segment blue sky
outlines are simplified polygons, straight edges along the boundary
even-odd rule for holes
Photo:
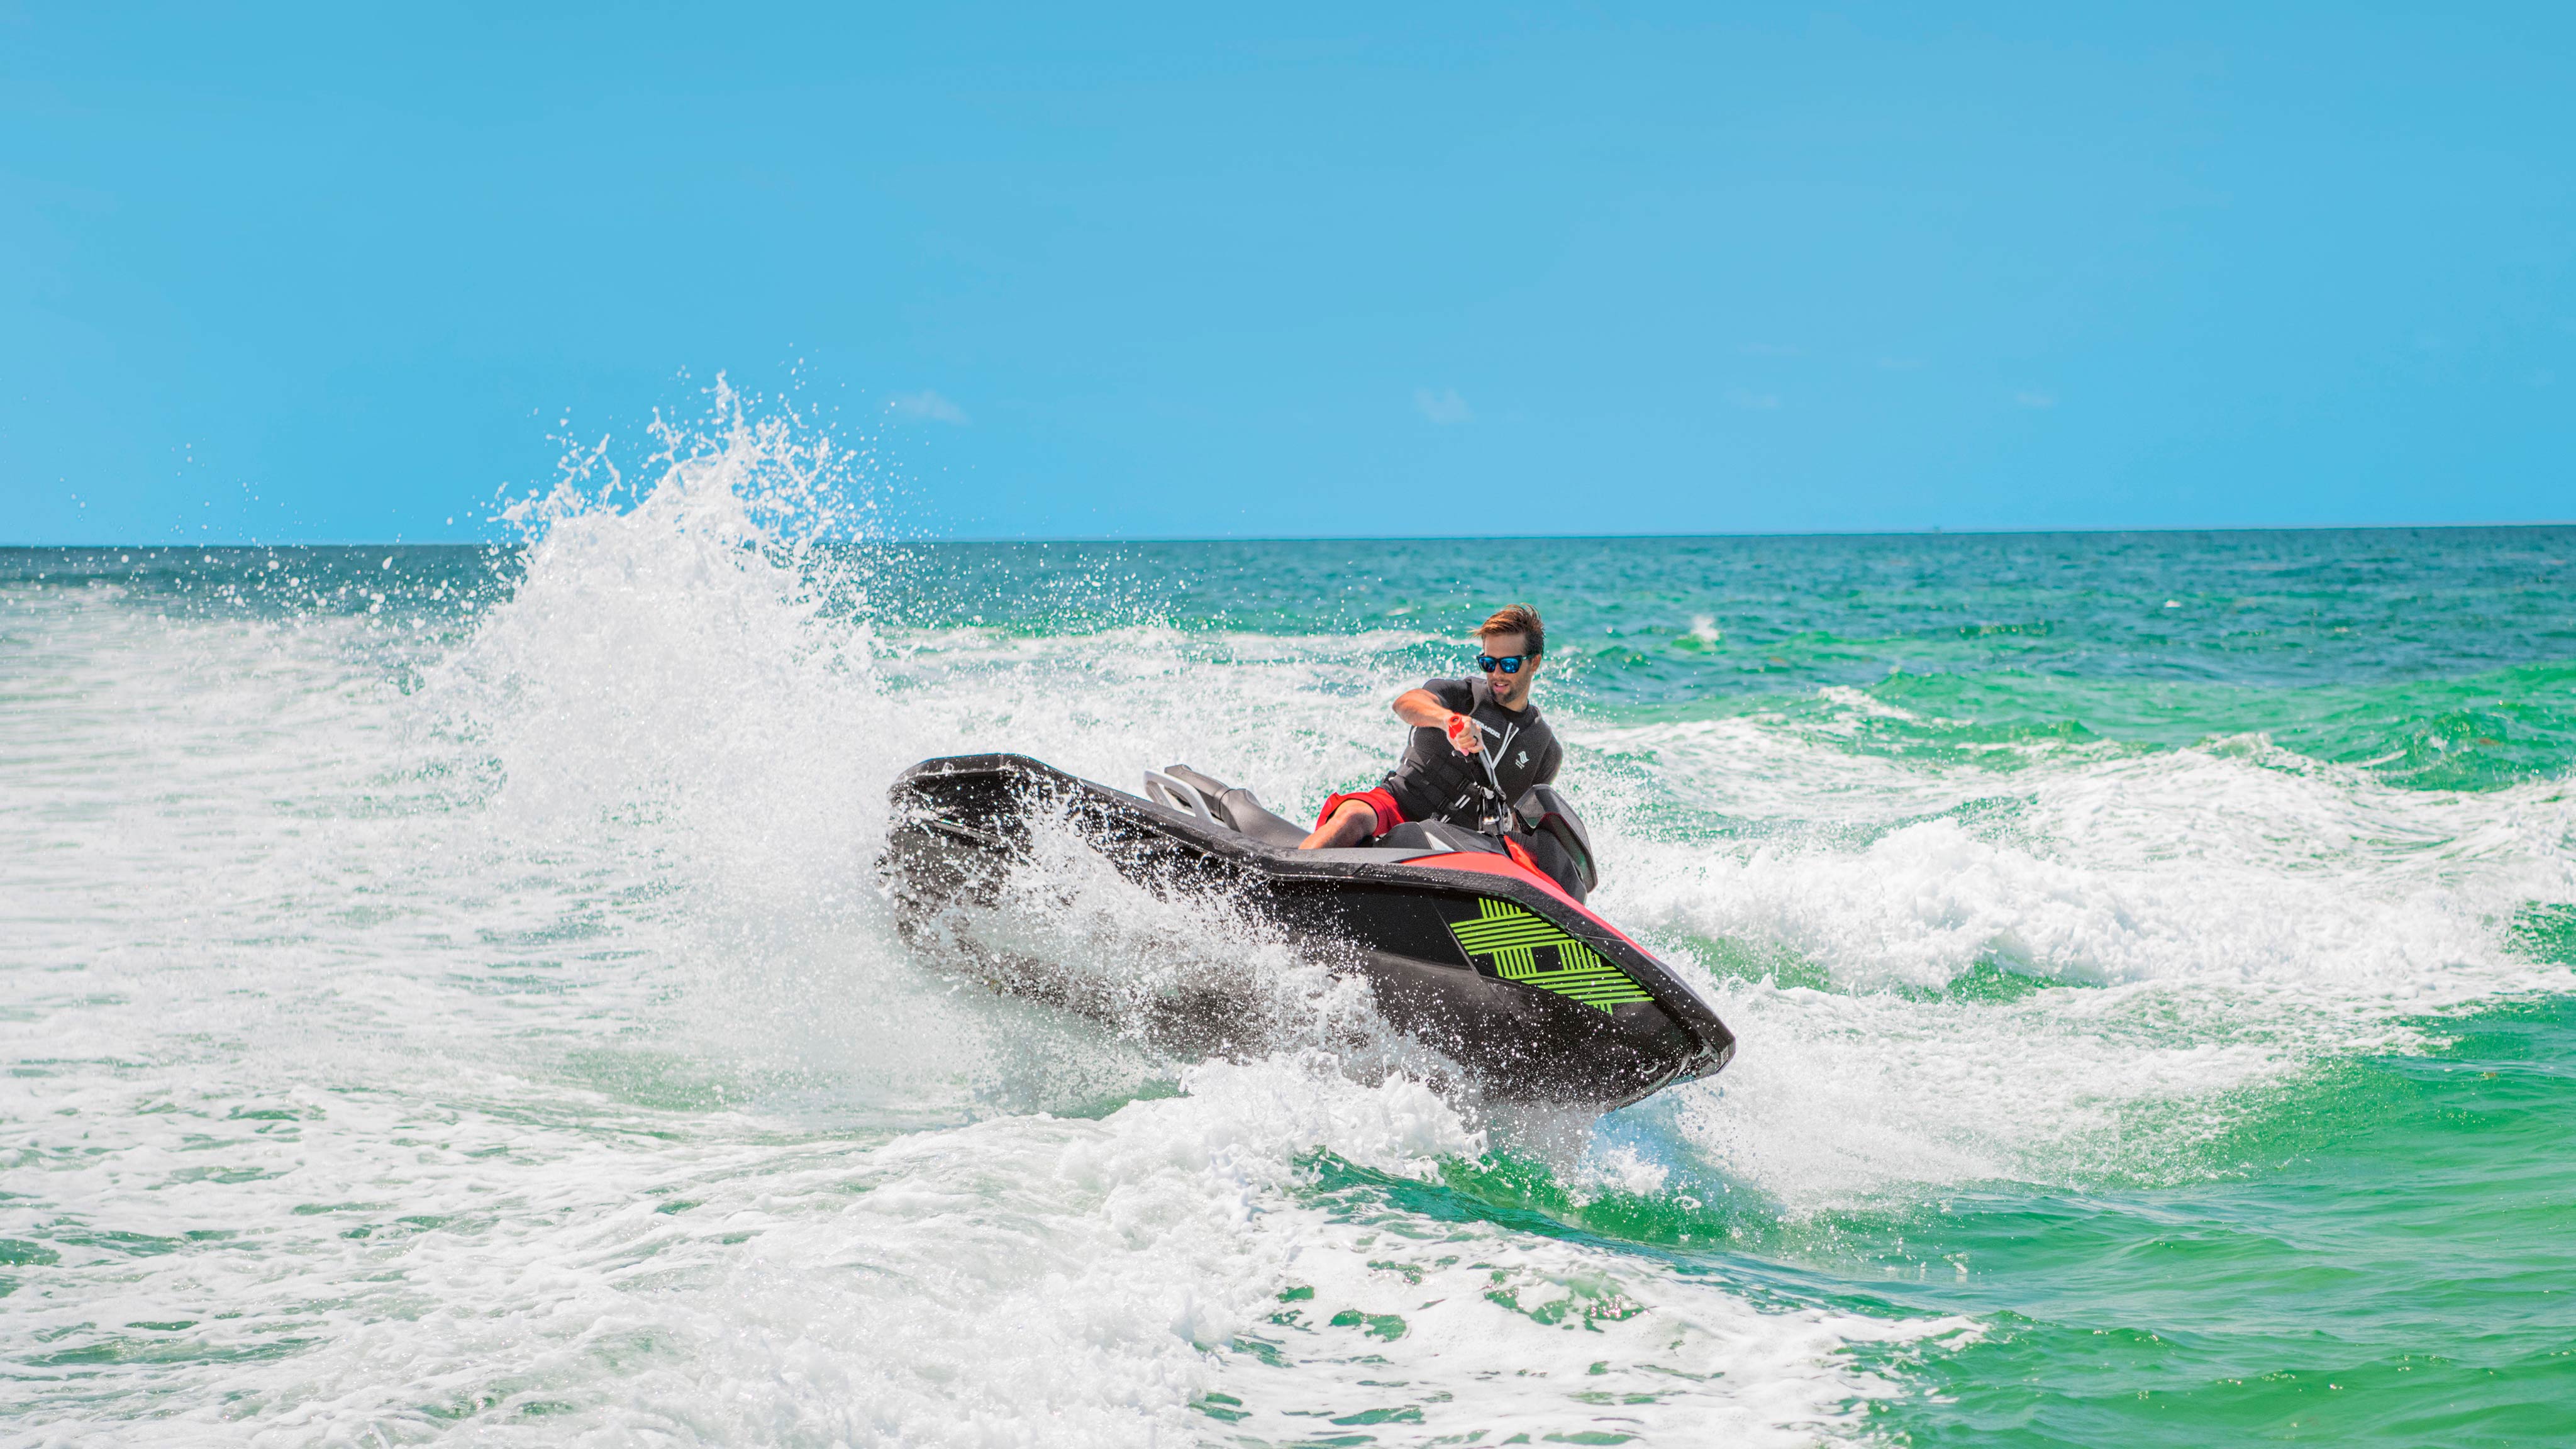
[[[0,543],[479,538],[496,489],[549,481],[566,432],[640,453],[654,409],[693,414],[718,373],[864,446],[901,528],[965,537],[1662,533],[2512,521],[2576,517],[2576,12],[2566,6],[2226,5],[1793,8],[1177,7],[448,8],[7,6],[0,35]]]

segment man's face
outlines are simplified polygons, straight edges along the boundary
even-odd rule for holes
[[[1484,636],[1480,644],[1482,653],[1501,659],[1516,655],[1525,656],[1518,673],[1506,673],[1498,669],[1487,672],[1486,676],[1496,701],[1506,708],[1517,710],[1523,706],[1529,694],[1531,684],[1543,661],[1540,657],[1527,657],[1527,639],[1517,631]]]

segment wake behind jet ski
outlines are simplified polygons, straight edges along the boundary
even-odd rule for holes
[[[1067,828],[1129,879],[1174,896],[1211,891],[1260,913],[1327,966],[1365,974],[1383,1018],[1457,1062],[1491,1098],[1615,1107],[1722,1068],[1734,1053],[1732,1032],[1672,971],[1583,903],[1599,870],[1580,820],[1549,783],[1559,753],[1527,696],[1527,679],[1511,680],[1539,651],[1480,659],[1497,688],[1438,679],[1398,700],[1397,711],[1417,726],[1406,761],[1379,789],[1333,797],[1311,833],[1265,809],[1254,795],[1180,765],[1147,773],[1142,797],[1077,778],[1023,755],[993,754],[922,761],[893,786],[894,822],[882,864],[905,935],[922,945],[964,954],[998,988],[1085,1010],[1087,999],[1042,962],[1018,957],[985,928],[1008,872],[1029,859],[1039,830]],[[1516,606],[1487,625],[1520,615],[1535,646],[1537,617]]]

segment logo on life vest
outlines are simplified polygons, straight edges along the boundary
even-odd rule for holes
[[[1516,762],[1518,766],[1525,767],[1529,764],[1529,758],[1526,751],[1522,750],[1516,757]]]

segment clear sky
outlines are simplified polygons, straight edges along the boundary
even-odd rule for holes
[[[549,481],[563,433],[640,444],[654,408],[693,413],[719,371],[878,451],[903,527],[963,537],[1733,532],[2504,521],[2576,518],[2576,8],[2565,5],[1720,6],[686,6],[682,8],[20,5],[0,7],[0,543],[477,538],[497,488]]]

